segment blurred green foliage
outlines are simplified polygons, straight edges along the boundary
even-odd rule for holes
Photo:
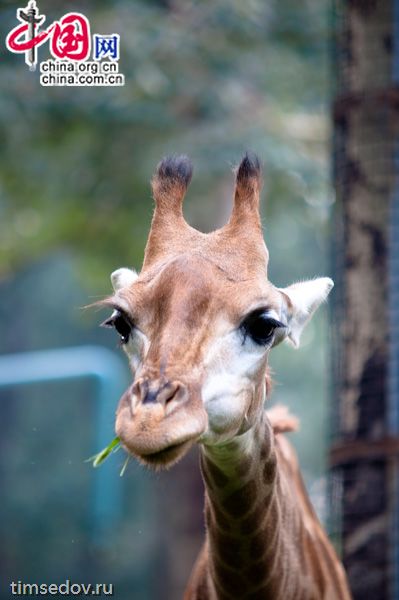
[[[246,149],[255,150],[266,164],[267,205],[265,210],[268,239],[286,238],[277,246],[284,260],[273,259],[280,274],[291,253],[298,254],[291,239],[301,245],[301,226],[321,229],[331,197],[328,187],[326,161],[327,120],[325,114],[328,73],[326,67],[327,14],[325,1],[309,0],[299,5],[289,1],[191,0],[150,1],[105,0],[80,2],[75,8],[90,18],[92,32],[106,33],[117,32],[121,35],[120,70],[127,76],[124,88],[41,88],[38,75],[28,71],[22,57],[3,51],[0,114],[0,274],[3,278],[29,262],[62,248],[72,249],[83,278],[100,293],[108,291],[108,273],[121,264],[140,264],[152,211],[149,180],[157,161],[167,153],[188,153],[194,160],[195,176],[185,208],[189,221],[205,230],[213,228],[224,212],[219,209],[231,193],[232,177],[229,171]],[[48,24],[72,8],[69,2],[40,0],[38,6]],[[1,38],[16,24],[15,12],[20,3],[2,1]],[[313,245],[320,246],[320,240],[311,239],[311,246],[305,248],[312,268]],[[39,60],[49,58],[46,44],[39,49]],[[276,211],[275,235],[270,231]]]

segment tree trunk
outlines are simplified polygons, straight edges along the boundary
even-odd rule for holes
[[[335,49],[337,92],[334,108],[335,136],[335,181],[337,193],[337,295],[333,326],[336,331],[335,360],[338,403],[336,425],[336,441],[331,453],[332,466],[342,485],[342,551],[354,598],[364,600],[385,600],[393,597],[390,563],[391,500],[389,478],[397,448],[388,424],[389,400],[388,388],[389,328],[388,250],[390,202],[394,192],[395,176],[394,154],[396,113],[399,97],[398,91],[392,86],[394,27],[393,0],[336,1],[336,45]]]

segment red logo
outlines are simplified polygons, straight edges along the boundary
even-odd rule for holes
[[[83,14],[70,12],[65,15],[61,20],[53,22],[46,30],[40,31],[39,26],[45,22],[45,15],[40,15],[35,0],[31,0],[26,8],[17,10],[17,18],[21,23],[14,28],[8,35],[6,39],[6,45],[9,50],[16,53],[25,53],[25,61],[29,66],[31,70],[35,70],[37,63],[37,54],[36,49],[49,40],[50,44],[50,52],[55,59],[67,59],[75,61],[83,61],[87,59],[91,50],[91,38],[89,21]]]
[[[54,28],[51,40],[51,45],[50,49],[53,56],[60,59],[67,58],[70,60],[81,61],[86,60],[90,53],[91,46],[90,25],[88,19],[80,13],[68,13],[58,22],[53,23]]]

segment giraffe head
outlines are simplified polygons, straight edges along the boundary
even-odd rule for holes
[[[236,172],[234,206],[229,222],[219,230],[204,235],[187,224],[182,213],[183,199],[192,174],[191,162],[185,157],[165,158],[159,165],[152,182],[155,210],[140,274],[124,267],[111,274],[114,295],[105,301],[114,311],[104,325],[115,327],[129,358],[134,378],[132,384],[121,398],[116,412],[116,432],[127,450],[144,463],[157,468],[169,466],[181,458],[194,443],[221,444],[250,428],[262,408],[268,352],[286,337],[297,347],[302,329],[333,286],[331,279],[321,278],[295,284],[279,290],[267,279],[268,252],[263,239],[259,210],[261,176],[258,158],[245,155]]]

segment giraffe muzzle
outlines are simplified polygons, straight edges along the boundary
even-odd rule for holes
[[[141,376],[125,393],[120,400],[116,413],[116,432],[125,448],[142,462],[149,466],[157,468],[167,467],[179,460],[199,438],[204,432],[208,424],[207,414],[203,406],[197,386],[190,386],[178,380],[172,381],[165,379],[151,379]]]

